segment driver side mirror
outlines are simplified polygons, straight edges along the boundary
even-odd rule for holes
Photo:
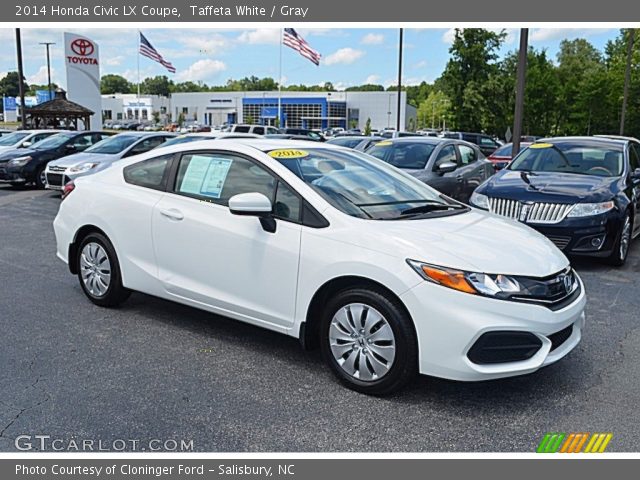
[[[73,152],[77,150],[76,146],[72,144],[69,144],[65,146],[66,151],[71,152]]]
[[[276,232],[276,222],[272,215],[273,207],[271,201],[263,194],[255,192],[245,193],[232,196],[229,200],[229,209],[232,214],[244,216],[254,216],[258,217],[262,226],[265,231],[272,233]]]
[[[21,146],[22,148],[26,148],[30,147],[33,143],[30,141],[27,141],[23,142]]]
[[[631,174],[631,178],[635,180],[640,180],[640,168],[636,168]]]
[[[457,168],[457,164],[452,162],[444,162],[437,167],[437,173],[442,174],[449,173],[455,171]]]

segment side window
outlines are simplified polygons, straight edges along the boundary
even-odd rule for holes
[[[639,168],[640,168],[640,146],[633,144],[631,144],[629,152],[630,164],[630,171],[632,172]]]
[[[279,181],[277,185],[277,190],[274,205],[274,216],[275,216],[284,220],[288,220],[300,224],[301,208],[302,203],[300,198],[286,185],[282,182]]]
[[[171,162],[173,158],[173,154],[161,156],[135,163],[124,168],[123,172],[125,182],[135,185],[161,191],[166,190],[167,181]]]
[[[470,142],[476,144],[478,144],[478,137],[477,135],[469,134],[461,134],[462,140]]]
[[[457,159],[455,149],[453,145],[445,145],[441,150],[438,155],[434,164],[434,169],[437,169],[441,164],[446,163],[452,163],[457,164]]]
[[[74,147],[76,150],[81,151],[89,147],[94,143],[92,134],[88,134],[86,135],[81,135],[76,137],[71,141],[70,145]]]
[[[276,180],[267,170],[247,159],[231,155],[210,153],[192,154],[185,155],[181,158],[174,191],[179,194],[200,198],[222,205],[227,206],[229,198],[237,194],[255,192],[262,193],[270,199],[274,199]]]
[[[47,133],[43,133],[41,134],[37,134],[35,135],[29,140],[32,144],[50,136],[51,135]]]
[[[165,142],[165,138],[158,136],[159,137],[154,137],[146,139],[142,141],[136,145],[129,151],[128,155],[135,155],[147,152],[160,145]]]
[[[257,127],[253,127],[253,131],[252,133],[261,135],[264,134],[264,127],[258,126]]]
[[[467,145],[458,145],[459,152],[462,165],[467,165],[472,163],[476,161],[477,159],[476,151],[471,147]]]
[[[487,147],[493,148],[497,148],[498,144],[492,139],[488,137],[481,137],[480,140],[480,145]]]
[[[250,129],[250,127],[248,126],[235,126],[233,130],[234,132],[241,133],[249,133]]]

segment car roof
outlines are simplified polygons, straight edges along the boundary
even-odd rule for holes
[[[442,138],[440,137],[435,137],[416,135],[417,136],[412,136],[391,138],[387,139],[383,137],[383,139],[393,143],[420,143],[437,144],[445,142],[448,142],[459,139]]]
[[[621,138],[598,136],[565,136],[563,137],[551,137],[538,139],[535,143],[555,143],[574,142],[597,143],[620,146],[625,145],[629,140],[626,138]]]
[[[158,135],[169,136],[176,136],[176,133],[156,131],[158,132],[146,131],[125,131],[119,133],[113,136],[127,136],[142,137]]]
[[[239,143],[243,145],[249,146],[264,152],[279,149],[302,149],[302,150],[311,148],[316,149],[327,149],[343,151],[351,151],[353,150],[333,144],[329,144],[326,142],[310,142],[306,140],[295,140],[267,138],[240,138],[231,140],[225,142],[225,145],[233,143]],[[196,142],[189,144],[193,147],[197,147]],[[206,146],[210,148],[210,143]]]

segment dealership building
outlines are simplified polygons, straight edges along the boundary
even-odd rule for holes
[[[249,91],[245,92],[210,92],[174,93],[169,97],[127,94],[102,95],[102,114],[104,120],[118,120],[129,119],[152,120],[156,111],[161,121],[176,121],[181,114],[186,121],[196,121],[200,124],[214,126],[230,123],[246,123],[277,125],[279,94],[273,91]],[[397,92],[301,92],[285,91],[280,96],[280,125],[298,128],[323,129],[330,127],[349,127],[353,125],[363,130],[367,119],[371,119],[372,128],[379,129],[396,126]],[[400,113],[403,130],[416,124],[416,108],[406,103],[406,92],[401,92]]]

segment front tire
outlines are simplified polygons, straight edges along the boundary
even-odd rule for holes
[[[131,292],[123,286],[122,279],[117,256],[111,242],[103,235],[97,232],[88,234],[80,243],[77,253],[77,265],[79,282],[85,294],[94,304],[104,307],[114,307],[119,305],[127,299]]]
[[[353,288],[339,293],[329,301],[324,313],[321,326],[321,345],[323,356],[336,376],[349,388],[364,393],[374,395],[385,395],[398,391],[417,374],[418,354],[417,341],[411,320],[398,300],[381,291],[367,288]]]
[[[623,266],[626,261],[632,239],[632,228],[633,222],[630,214],[628,211],[623,218],[621,231],[611,254],[607,259],[608,263],[614,266]]]
[[[46,166],[43,166],[38,169],[35,174],[35,182],[34,182],[37,189],[45,189],[46,183],[46,179],[45,170]]]

